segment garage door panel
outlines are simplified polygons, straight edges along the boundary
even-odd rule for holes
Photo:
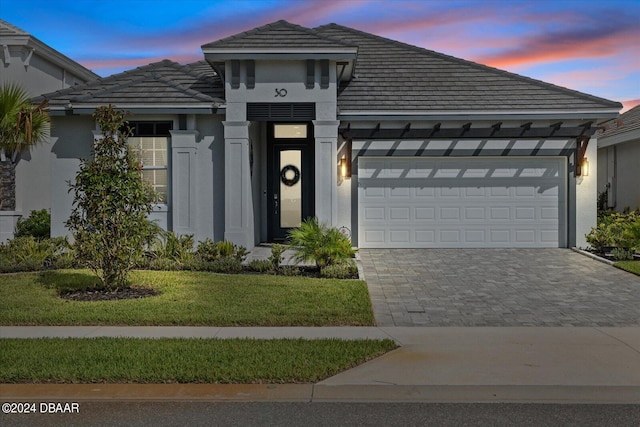
[[[358,211],[359,247],[557,247],[563,245],[565,206],[565,158],[480,158],[452,159],[412,158],[390,161],[361,157],[359,161],[359,178],[363,169],[368,177],[358,180]]]

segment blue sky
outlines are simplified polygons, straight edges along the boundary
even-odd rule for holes
[[[32,34],[40,40],[103,76],[167,58],[182,63],[203,59],[200,45],[280,19],[308,27],[336,23],[458,57],[474,61],[624,103],[626,109],[640,103],[640,0],[634,0],[342,0],[84,0],[0,0],[0,18]]]

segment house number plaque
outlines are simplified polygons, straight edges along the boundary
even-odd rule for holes
[[[275,88],[275,96],[273,97],[286,97],[287,95],[287,90],[284,88],[280,88],[282,89]]]

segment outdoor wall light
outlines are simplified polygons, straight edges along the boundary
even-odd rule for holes
[[[586,157],[583,160],[581,167],[581,176],[588,176],[589,174],[589,163]]]
[[[339,164],[340,172],[340,176],[343,180],[344,179],[348,177],[348,170],[347,159],[345,155],[343,155],[340,160]]]

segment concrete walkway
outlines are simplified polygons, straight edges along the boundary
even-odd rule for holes
[[[640,277],[587,257],[568,249],[360,249],[359,254],[371,298],[377,325],[383,326],[574,326],[589,327],[640,326]]]
[[[558,328],[507,327],[445,328],[399,327],[345,327],[325,328],[303,327],[281,328],[155,327],[12,327],[2,326],[0,332],[2,338],[126,336],[135,337],[152,337],[227,338],[237,337],[268,338],[393,338],[401,347],[381,357],[315,384],[255,385],[179,384],[147,385],[124,384],[50,385],[17,384],[0,386],[0,396],[5,400],[23,401],[44,400],[198,400],[342,401],[541,402],[640,403],[640,327],[602,328],[586,327]]]

